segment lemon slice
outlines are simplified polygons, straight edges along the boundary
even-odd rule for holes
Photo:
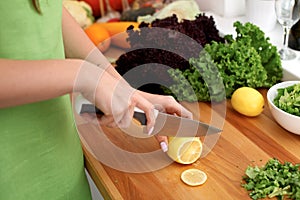
[[[193,169],[188,169],[182,172],[181,175],[181,180],[186,184],[190,186],[197,186],[201,185],[205,183],[207,179],[207,177],[206,173],[198,169],[191,168]]]
[[[167,154],[170,158],[179,163],[184,164],[189,164],[193,163],[200,158],[202,151],[202,144],[200,138],[196,137],[169,137],[169,142]]]

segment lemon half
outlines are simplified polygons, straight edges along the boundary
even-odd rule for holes
[[[202,144],[200,138],[196,137],[169,137],[169,142],[167,154],[170,158],[179,163],[184,164],[189,164],[193,163],[198,159],[200,158],[202,151]]]
[[[207,179],[207,177],[206,173],[198,169],[192,168],[193,169],[188,169],[182,172],[181,175],[181,180],[185,183],[190,186],[197,186],[201,185],[205,183]]]

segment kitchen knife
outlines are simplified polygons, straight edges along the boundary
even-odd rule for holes
[[[157,116],[156,121],[154,126],[153,135],[157,134],[158,135],[165,136],[188,137],[197,137],[204,136],[221,132],[222,130],[218,128],[199,121],[193,120],[187,118],[179,117],[178,116],[160,112],[157,112]],[[103,112],[97,108],[92,104],[81,104],[80,114],[85,113],[95,113],[98,115],[103,115]],[[145,113],[139,109],[135,109],[133,117],[141,123],[141,125],[146,125],[147,121]]]

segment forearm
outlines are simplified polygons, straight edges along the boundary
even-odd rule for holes
[[[63,9],[62,27],[64,44],[66,57],[69,58],[73,58],[82,59],[100,66],[104,69],[106,67],[110,64],[105,57],[101,52],[92,42],[85,33],[84,31],[70,14],[66,9]]]
[[[62,20],[63,34],[64,41],[66,56],[69,58],[77,58],[85,60],[94,64],[105,70],[112,76],[119,80],[123,80],[122,76],[119,74],[97,47],[93,44],[84,31],[72,17],[65,8],[63,11],[63,22]]]
[[[81,27],[78,26],[77,22],[72,19],[69,13],[64,9],[63,31],[64,37],[64,41],[66,56],[70,58],[78,58],[83,59],[94,64],[103,69],[116,79],[121,81],[126,84],[128,84],[126,80],[120,75],[101,52],[89,39],[84,32]],[[154,100],[157,96],[155,95],[139,91],[141,95],[148,99]],[[78,40],[80,42],[74,42]]]
[[[72,92],[75,80],[79,69],[82,64],[82,60],[53,60],[33,61],[0,59],[0,108],[35,102],[53,98]]]
[[[101,52],[91,41],[87,36],[84,31],[73,18],[65,8],[63,11],[63,19],[62,24],[63,30],[63,34],[66,56],[70,58],[78,58],[83,59],[96,65],[105,70],[113,77],[122,82],[128,84],[109,62],[106,58]],[[142,92],[140,92],[141,95],[150,100],[154,100],[156,97],[156,95],[153,95]]]

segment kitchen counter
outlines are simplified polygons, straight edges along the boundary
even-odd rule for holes
[[[211,103],[206,103],[202,102],[196,103],[181,103],[187,108],[193,112],[195,118],[207,123],[211,123],[212,116],[216,119],[224,120],[221,133],[216,144],[208,154],[191,165],[183,165],[173,162],[163,167],[156,170],[143,171],[125,171],[131,167],[140,167],[146,166],[152,169],[150,163],[166,159],[159,156],[147,161],[143,160],[134,162],[126,157],[120,156],[112,149],[116,148],[127,153],[137,155],[142,155],[154,152],[161,152],[158,144],[154,137],[144,138],[139,138],[128,135],[118,128],[108,128],[99,126],[93,123],[89,123],[85,120],[88,116],[83,116],[75,115],[83,146],[86,167],[97,186],[105,199],[143,200],[162,199],[203,199],[207,200],[224,199],[250,199],[246,190],[241,187],[242,177],[248,165],[253,165],[262,166],[271,158],[277,158],[281,161],[289,161],[293,163],[300,163],[300,136],[291,133],[285,130],[275,122],[266,103],[263,113],[256,117],[246,117],[234,111],[229,100],[215,106],[211,110]],[[180,173],[189,168],[196,168],[204,171],[208,177],[207,181],[203,186],[192,187],[185,185],[180,179]],[[121,163],[120,167],[126,170],[118,170],[117,167],[111,167],[116,163]],[[226,107],[226,118],[224,119],[222,112],[222,105]],[[259,90],[266,97],[267,90]],[[114,148],[106,148],[108,144]],[[105,161],[108,157],[111,163]],[[98,138],[100,134],[104,138]]]
[[[234,111],[229,100],[212,108],[212,103],[187,103],[181,103],[194,114],[194,118],[207,123],[212,123],[212,119],[219,119],[223,131],[218,135],[218,139],[210,151],[193,164],[189,165],[183,165],[173,162],[161,167],[151,167],[151,162],[164,163],[168,157],[160,149],[158,143],[154,137],[139,138],[131,135],[117,128],[109,128],[99,126],[86,120],[90,116],[84,115],[80,116],[75,114],[76,122],[80,135],[84,152],[86,168],[100,191],[104,199],[144,200],[161,199],[203,199],[207,200],[224,199],[250,199],[246,190],[241,187],[241,181],[247,166],[252,165],[262,166],[271,158],[278,158],[281,162],[288,161],[295,163],[300,163],[300,137],[285,130],[276,123],[269,110],[266,99],[266,89],[259,90],[265,96],[265,107],[263,113],[257,117],[246,117]],[[189,168],[195,168],[203,170],[208,176],[207,182],[203,186],[193,187],[185,185],[180,179],[181,172]],[[283,80],[293,80],[300,79],[300,51],[295,51],[298,55],[297,59],[283,62],[284,75]],[[226,18],[210,13],[206,13],[214,16],[217,27],[222,34],[230,34],[234,32],[232,25],[235,20],[245,21],[244,17],[236,18]],[[282,43],[281,27],[278,23],[273,30],[266,33],[272,43],[279,48]],[[143,155],[154,152],[158,153],[158,157],[152,157],[149,161],[141,159],[134,160],[122,155]],[[123,52],[116,48],[111,48],[105,54],[107,58],[114,58]],[[221,108],[225,105],[226,111],[226,118]],[[119,155],[119,150],[124,153]],[[200,139],[206,141],[206,137]]]

